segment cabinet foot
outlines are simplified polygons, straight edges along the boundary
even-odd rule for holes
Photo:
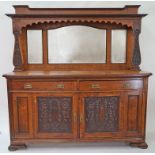
[[[27,147],[27,145],[25,144],[11,144],[8,148],[9,151],[15,151],[21,149],[26,149]]]
[[[147,143],[145,142],[132,142],[131,141],[130,146],[134,147],[138,147],[142,149],[147,149],[148,147]]]

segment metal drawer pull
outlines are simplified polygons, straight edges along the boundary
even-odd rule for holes
[[[64,88],[64,84],[57,84],[57,86],[55,87],[62,89]]]
[[[24,84],[24,89],[32,89],[32,84],[28,83],[26,84]]]
[[[125,83],[123,86],[124,89],[130,88],[132,86],[128,83]]]
[[[93,84],[92,83],[91,88],[100,88],[100,85],[98,84]]]

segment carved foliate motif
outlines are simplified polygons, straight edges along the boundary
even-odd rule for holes
[[[63,132],[68,133],[72,132],[72,98],[70,97],[38,97],[38,128],[39,132]]]
[[[135,38],[134,44],[134,48],[132,61],[133,65],[137,65],[137,66],[141,64],[141,57],[139,43],[139,38],[140,30],[138,29],[134,29],[136,30],[133,30]]]
[[[17,31],[14,32],[15,41],[14,50],[13,63],[15,67],[15,70],[21,70],[22,66],[22,58],[19,44],[19,32]]]
[[[85,100],[85,118],[86,128],[86,132],[114,132],[118,131],[119,109],[119,97],[117,96],[109,96],[107,97],[86,97]]]

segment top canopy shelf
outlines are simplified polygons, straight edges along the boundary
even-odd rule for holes
[[[139,9],[140,5],[127,5],[122,8],[30,8],[29,6],[25,5],[14,5],[15,10],[15,14],[6,14],[9,16],[17,16],[19,17],[21,15],[55,15],[73,15],[71,16],[78,15],[85,15],[83,16],[89,15],[87,16],[91,15],[92,17],[92,14],[98,16],[128,16],[126,15],[135,16],[144,16],[147,14],[138,14],[138,7]]]

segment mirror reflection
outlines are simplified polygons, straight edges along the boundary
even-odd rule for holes
[[[52,30],[48,30],[48,62],[51,63],[106,63],[106,30],[102,30],[86,26],[69,26],[65,27]]]
[[[114,63],[125,63],[126,61],[126,34],[127,36],[126,32],[127,34],[126,30],[112,30],[112,42],[111,57],[111,62]]]
[[[42,52],[42,30],[27,30],[27,40],[28,56],[28,63],[31,64],[41,64],[42,62],[42,58],[43,60],[42,55],[43,55]]]

